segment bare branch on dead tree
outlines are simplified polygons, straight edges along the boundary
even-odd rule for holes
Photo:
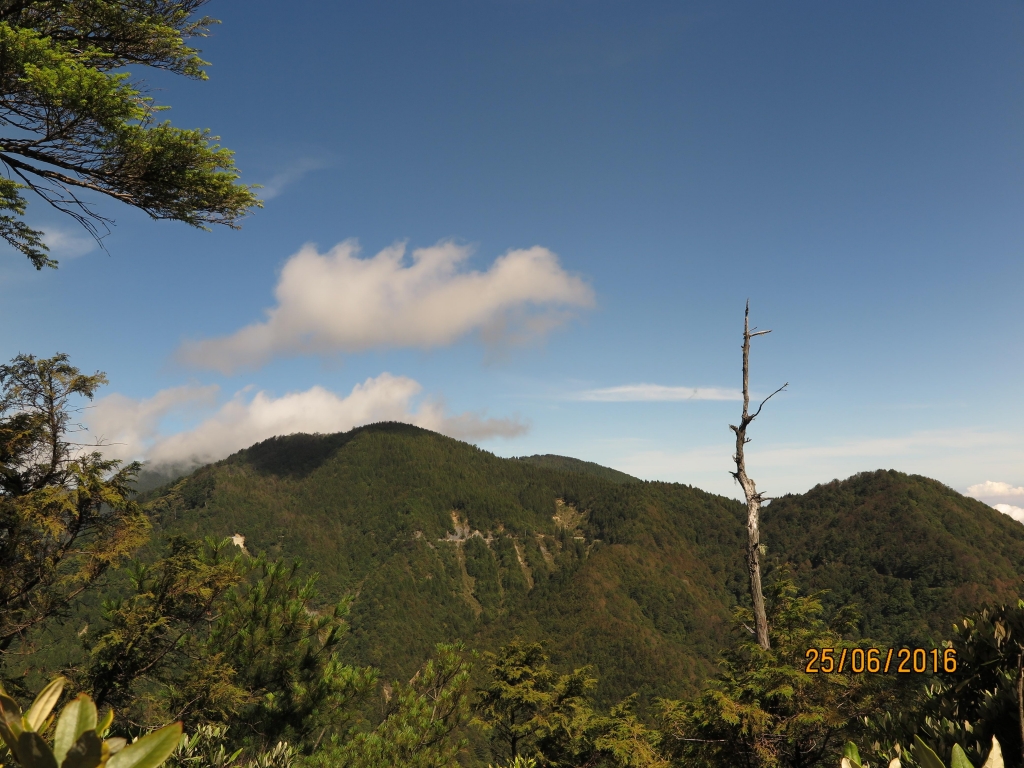
[[[749,327],[749,299],[746,306],[744,319],[742,381],[743,409],[739,426],[730,425],[736,436],[736,452],[733,458],[736,465],[736,471],[731,473],[744,490],[748,511],[748,534],[747,561],[757,640],[759,645],[766,650],[770,647],[765,606],[761,584],[760,559],[760,534],[759,527],[761,506],[768,498],[756,490],[755,482],[746,473],[744,447],[750,440],[746,435],[747,427],[760,413],[765,403],[788,386],[788,382],[764,398],[753,414],[749,413],[749,356],[751,339],[771,332],[770,330],[758,331]]]

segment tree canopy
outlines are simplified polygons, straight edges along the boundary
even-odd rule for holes
[[[74,442],[75,427],[72,419],[77,398],[90,398],[106,380],[102,374],[85,375],[71,364],[65,354],[44,360],[23,354],[0,368],[0,676],[11,645],[46,619],[63,611],[109,567],[136,550],[147,539],[149,524],[132,497],[131,484],[140,465],[124,466]]]
[[[31,190],[56,209],[75,218],[97,239],[109,220],[95,211],[87,195],[95,192],[140,209],[156,219],[174,219],[200,228],[219,223],[233,228],[248,211],[260,205],[251,187],[238,183],[239,174],[230,151],[218,145],[208,129],[179,129],[157,118],[166,107],[156,105],[127,68],[143,65],[200,80],[207,79],[198,50],[187,41],[205,36],[216,20],[195,14],[208,0],[7,0],[0,4],[0,157],[7,177],[0,176],[0,237],[27,256],[37,269],[56,266],[39,231],[23,221],[27,205],[24,190]]]
[[[856,619],[853,610],[839,611],[828,624],[821,617],[820,595],[801,595],[784,570],[768,588],[768,619],[772,642],[767,650],[744,631],[753,618],[749,609],[737,607],[735,617],[739,641],[723,652],[719,676],[709,681],[699,696],[687,702],[662,702],[667,752],[682,763],[753,768],[812,768],[829,764],[843,741],[860,728],[864,717],[889,705],[891,678],[838,671],[832,674],[809,674],[804,670],[807,648],[832,648],[836,654],[855,646],[842,638]]]

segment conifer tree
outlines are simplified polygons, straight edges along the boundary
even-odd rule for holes
[[[56,266],[39,231],[25,223],[28,190],[83,225],[95,237],[100,238],[109,220],[94,210],[95,197],[108,197],[142,210],[155,219],[174,219],[202,229],[214,223],[236,228],[240,219],[260,204],[250,187],[240,184],[231,151],[220,147],[207,129],[179,129],[159,119],[161,108],[140,87],[136,69],[147,66],[197,80],[205,80],[204,62],[189,40],[204,37],[215,20],[195,14],[208,0],[10,0],[0,4],[0,164],[7,174],[0,177],[0,237],[28,257],[37,269]]]
[[[86,638],[91,654],[79,682],[102,702],[117,704],[132,725],[143,726],[171,719],[181,719],[189,726],[234,723],[230,736],[237,744],[266,750],[283,741],[308,754],[328,733],[347,733],[355,703],[365,696],[377,677],[375,671],[344,664],[339,653],[346,629],[347,602],[325,607],[319,604],[314,576],[300,576],[301,564],[226,554],[231,540],[198,542],[175,538],[169,542],[167,555],[150,564],[133,563],[129,596],[106,603],[104,620],[95,636]]]
[[[89,400],[106,380],[102,373],[84,374],[70,363],[66,354],[45,359],[23,354],[0,368],[0,675],[6,658],[31,630],[49,618],[62,613],[112,565],[132,554],[148,537],[148,522],[133,500],[131,484],[140,466],[104,459],[94,446],[75,442],[76,435],[83,434],[73,419],[82,400]]]
[[[720,671],[692,701],[662,701],[664,747],[669,755],[685,764],[750,768],[811,768],[834,764],[834,756],[841,751],[844,741],[861,732],[866,715],[885,709],[892,695],[886,675],[852,673],[849,655],[857,645],[842,639],[857,618],[851,608],[840,612],[827,624],[822,618],[820,595],[800,595],[785,571],[769,586],[768,617],[773,633],[773,644],[765,650],[745,628],[751,617],[749,609],[737,608],[734,619],[737,641],[723,653]],[[808,649],[829,650],[832,666],[822,665],[818,672],[808,673]]]

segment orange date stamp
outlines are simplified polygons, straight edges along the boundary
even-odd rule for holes
[[[810,648],[805,652],[806,663],[804,671],[809,674],[854,673],[886,674],[892,672],[899,674],[955,672],[957,668],[956,651],[951,648],[943,649],[906,648],[870,649],[854,648]]]

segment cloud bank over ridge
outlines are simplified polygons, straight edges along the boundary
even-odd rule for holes
[[[1024,503],[1024,487],[1019,486],[1015,487],[1008,483],[988,480],[984,482],[969,486],[967,490],[968,495],[989,504],[994,508],[1024,524],[1024,507],[1018,505]]]
[[[178,387],[162,391],[150,399],[136,400],[116,393],[97,400],[85,419],[92,435],[108,444],[104,453],[113,458],[147,460],[156,467],[194,465],[216,461],[266,438],[300,432],[315,433],[343,432],[364,424],[382,421],[403,421],[467,441],[522,435],[528,427],[517,419],[488,418],[476,412],[448,415],[442,401],[428,399],[414,407],[414,399],[422,392],[422,386],[411,378],[384,373],[354,386],[350,393],[343,397],[320,386],[275,397],[261,390],[253,395],[251,387],[237,393],[227,402],[217,406],[218,387]],[[207,416],[194,425],[168,435],[162,428],[163,421],[197,408],[206,408]]]
[[[566,320],[573,310],[594,306],[594,293],[587,283],[563,270],[555,254],[541,246],[505,252],[485,272],[461,270],[472,249],[447,241],[412,251],[410,264],[405,261],[405,244],[396,244],[369,258],[360,258],[358,242],[348,239],[322,255],[314,245],[306,245],[285,263],[275,290],[276,305],[267,311],[267,320],[253,323],[225,337],[185,342],[179,351],[179,359],[192,366],[229,373],[242,368],[258,366],[276,357],[310,354],[354,353],[372,348],[414,347],[424,349],[446,345],[476,331],[486,343],[519,342],[543,335]]]

